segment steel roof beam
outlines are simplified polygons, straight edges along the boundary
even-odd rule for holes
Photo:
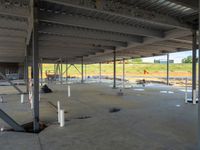
[[[11,45],[12,42],[17,43],[25,44],[25,38],[15,37],[4,36],[0,36],[0,42],[3,43],[10,43]]]
[[[94,2],[93,4],[89,5],[86,3],[82,3],[78,0],[41,0],[48,2],[69,7],[71,7],[88,11],[93,12],[95,12],[109,15],[114,16],[118,16],[130,19],[148,23],[151,24],[156,24],[165,26],[178,28],[183,29],[193,28],[189,26],[181,21],[177,20],[177,18],[153,12],[153,11],[142,10],[138,8],[135,7],[135,8],[123,4],[118,1],[110,3],[109,1],[101,1],[100,3],[96,3]],[[118,7],[121,6],[120,8]]]
[[[0,62],[23,62],[24,61],[24,57],[21,57],[13,56],[14,57],[10,56],[6,57],[8,56],[0,56]]]
[[[100,45],[109,46],[122,47],[126,47],[127,45],[127,43],[125,42],[119,42],[108,40],[93,39],[89,38],[84,38],[72,37],[64,36],[48,35],[40,34],[39,40],[42,42],[49,41],[47,42],[57,43],[58,41],[61,42],[66,42],[78,44],[91,44]]]
[[[105,20],[95,19],[90,18],[81,16],[82,17],[75,15],[77,16],[69,15],[57,14],[46,12],[40,12],[40,19],[42,22],[59,24],[64,25],[74,26],[91,29],[104,31],[121,33],[135,35],[143,36],[154,37],[163,38],[164,36],[164,32],[160,31],[161,30],[149,29],[141,27],[132,26],[124,24],[120,24],[111,22]]]
[[[11,29],[4,28],[0,28],[0,36],[7,36],[12,37],[16,36],[25,38],[27,34],[27,32],[23,30]]]
[[[41,47],[45,46],[50,48],[52,47],[56,47],[57,49],[64,48],[68,49],[69,48],[84,48],[82,49],[86,48],[90,49],[97,48],[110,50],[114,50],[115,48],[116,47],[110,46],[97,46],[90,44],[91,45],[87,44],[88,45],[84,44],[74,44],[67,42],[63,43],[65,42],[56,42],[56,44],[53,43],[53,45],[51,42],[47,41],[40,41],[39,44],[40,48]]]
[[[7,6],[2,4],[0,4],[0,14],[5,15],[13,16],[18,17],[28,18],[30,13],[29,14],[29,10],[28,6],[23,7],[19,6],[11,5]]]
[[[126,42],[128,41],[136,43],[142,43],[143,38],[141,37],[132,36],[109,32],[104,32],[93,30],[79,29],[67,27],[55,27],[45,26],[41,26],[39,30],[39,33],[43,33],[50,34],[66,36],[72,36],[76,37],[97,39],[104,40],[110,40],[122,42]]]
[[[28,24],[27,23],[25,20],[20,20],[12,19],[0,16],[0,28],[13,28],[21,30],[23,30],[27,29]]]

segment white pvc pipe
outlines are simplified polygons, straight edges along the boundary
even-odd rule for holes
[[[193,104],[196,104],[196,90],[193,90]]]
[[[64,127],[65,123],[64,110],[62,108],[60,111],[60,127]]]
[[[2,96],[0,96],[0,102],[3,103],[4,101]]]
[[[188,99],[187,96],[188,98],[187,93],[187,79],[186,77],[185,84],[185,103],[189,102],[186,100]]]
[[[60,101],[57,101],[57,106],[58,118],[58,123],[60,123]]]
[[[68,85],[68,97],[70,97],[71,96],[70,85]]]
[[[31,108],[32,110],[34,106],[33,105],[33,97],[30,102],[31,106]]]
[[[24,101],[24,94],[21,94],[21,102],[23,105]]]

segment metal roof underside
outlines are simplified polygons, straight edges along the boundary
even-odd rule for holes
[[[198,26],[198,0],[115,0],[105,1],[107,0],[40,0],[39,9],[39,53],[40,57],[43,61],[51,63],[59,59],[67,59],[69,63],[80,63],[82,56],[85,63],[95,63],[113,60],[113,50],[117,51],[117,59],[143,57],[160,55],[164,53],[189,50],[192,48],[192,29]],[[0,0],[0,62],[23,62],[27,45],[30,43],[32,28],[32,0]]]

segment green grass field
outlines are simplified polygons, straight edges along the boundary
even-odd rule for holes
[[[159,76],[166,75],[166,64],[125,64],[126,68],[125,70],[126,74],[131,75],[143,75],[144,70],[147,70],[149,73],[149,75],[155,75]],[[170,74],[173,76],[191,76],[192,68],[192,64],[170,64]],[[89,65],[86,65],[86,69],[87,75],[99,75],[99,64],[93,64]],[[102,75],[112,75],[113,71],[113,64],[102,64]],[[72,76],[78,76],[81,74],[74,68],[76,67],[71,66],[68,72],[69,75]],[[43,64],[43,72],[49,70],[53,71],[54,69],[54,65],[52,64]],[[122,68],[123,68],[122,64],[117,64],[117,73],[118,75],[122,74]],[[81,72],[81,65],[76,65],[76,66]],[[65,71],[66,65],[63,65],[63,71]]]

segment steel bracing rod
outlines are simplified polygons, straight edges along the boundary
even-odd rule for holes
[[[113,53],[113,88],[116,88],[116,50],[114,50]]]
[[[167,54],[167,79],[166,77],[167,81],[167,85],[169,85],[169,54]]]
[[[196,62],[197,55],[196,57],[197,45],[197,33],[195,29],[193,32],[193,44],[192,48],[193,46],[192,55],[192,97],[193,97],[196,91],[196,64],[197,60]]]
[[[34,0],[33,18],[33,23],[32,42],[33,60],[33,93],[33,118],[34,116],[33,123],[33,128],[34,132],[39,132],[40,128],[39,123],[40,118],[39,120],[39,65],[39,55],[38,38],[38,18],[39,2],[38,0]]]
[[[78,71],[81,76],[82,74],[77,67],[73,64],[72,66],[74,66],[74,68]]]
[[[15,131],[23,132],[26,130],[22,127],[16,122],[7,114],[1,109],[0,110],[0,118],[3,120],[12,127]]]
[[[0,76],[5,80],[11,84],[9,85],[11,85],[21,94],[24,92],[21,90],[13,83],[4,75],[2,75],[4,74],[0,72]]]
[[[65,73],[69,73],[67,71],[69,70],[72,65],[70,63],[69,67],[67,63],[66,68],[67,69],[63,72],[63,76]]]

